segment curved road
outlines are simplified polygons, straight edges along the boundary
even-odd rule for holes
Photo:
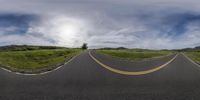
[[[5,71],[0,68],[0,100],[200,100],[200,68],[194,64],[181,54],[178,54],[173,61],[161,69],[152,73],[147,74],[143,75],[123,75],[107,70],[97,63],[90,57],[88,52],[84,52],[70,62],[59,69],[55,71],[43,75],[29,76],[19,75]],[[101,61],[111,66],[115,63],[113,59],[109,64],[107,59],[111,59],[104,57],[98,58],[97,54],[93,53],[93,55]],[[150,67],[159,65],[157,63],[153,63],[149,62]],[[171,59],[170,57],[161,59],[160,62]],[[135,70],[144,70],[145,68],[140,69]],[[139,66],[139,63],[135,64]],[[127,70],[128,68],[123,69]],[[134,70],[133,68],[130,70]]]

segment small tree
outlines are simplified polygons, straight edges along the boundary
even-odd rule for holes
[[[83,49],[87,49],[88,48],[87,43],[84,43],[81,48]]]

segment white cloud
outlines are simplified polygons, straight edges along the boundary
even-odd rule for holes
[[[2,35],[0,38],[0,44],[16,44],[14,43],[23,44],[58,45],[60,46],[75,47],[79,47],[82,43],[87,42],[91,48],[98,47],[114,47],[123,46],[133,48],[146,48],[157,49],[166,48],[170,49],[177,48],[191,47],[200,45],[199,25],[192,22],[186,25],[186,31],[179,36],[170,35],[166,33],[169,32],[178,24],[182,22],[181,18],[186,16],[179,16],[175,19],[173,15],[181,14],[187,12],[191,13],[195,16],[200,14],[200,1],[194,0],[189,1],[187,0],[170,0],[166,1],[160,0],[96,0],[30,0],[0,0],[0,13],[10,13],[31,14],[35,14],[41,17],[39,21],[30,23],[27,33],[23,35],[17,35],[13,34],[7,35]],[[4,33],[8,31],[15,31],[15,27],[8,27],[3,29],[0,28],[0,33]]]
[[[52,44],[61,46],[76,47],[80,46],[83,42],[84,43],[87,36],[88,30],[89,32],[89,27],[88,23],[83,20],[74,18],[72,18],[65,16],[60,16],[56,15],[58,16],[52,16],[48,18],[49,17],[42,18],[42,21],[39,22],[31,25],[27,33],[27,34],[35,36],[34,35],[36,34],[40,36],[40,38],[46,39],[50,39],[49,43]],[[53,43],[51,42],[54,41]]]

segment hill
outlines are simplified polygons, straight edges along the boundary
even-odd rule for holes
[[[10,45],[6,46],[2,46],[0,47],[0,51],[22,51],[35,50],[50,49],[64,49],[65,47],[50,46],[40,46],[26,45]]]

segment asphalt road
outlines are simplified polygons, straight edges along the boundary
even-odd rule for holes
[[[0,68],[0,100],[200,100],[200,68],[187,59],[180,53],[173,61],[163,68],[155,72],[143,75],[122,75],[108,70],[104,68],[97,63],[89,56],[88,52],[85,52],[80,55],[64,66],[57,70],[43,75],[29,76],[19,75],[5,71]],[[149,64],[144,64],[144,62],[131,62],[132,64],[128,63],[123,64],[119,63],[119,66],[124,67],[127,65],[125,69],[120,69],[122,70],[133,71],[138,71],[147,70],[150,68],[155,68],[152,66],[158,66],[168,60],[174,57],[175,55],[159,59],[147,61]],[[92,53],[97,58],[102,62],[110,66],[114,67],[118,60],[110,58]],[[140,69],[135,65],[143,67]]]

